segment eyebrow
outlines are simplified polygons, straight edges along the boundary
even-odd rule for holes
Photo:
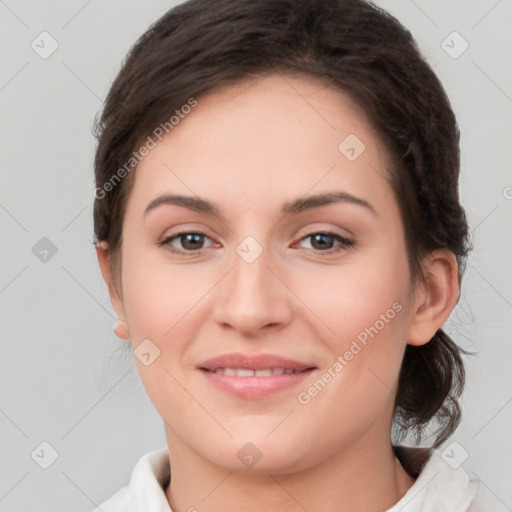
[[[298,214],[311,209],[325,205],[335,203],[348,203],[362,206],[378,216],[377,212],[371,204],[365,200],[357,197],[344,191],[335,191],[311,196],[304,198],[299,198],[286,203],[282,207],[281,212],[283,215],[292,214]],[[164,204],[181,206],[197,212],[213,215],[220,216],[220,210],[212,203],[198,197],[179,195],[165,194],[156,198],[149,203],[144,212],[144,216],[154,209]]]

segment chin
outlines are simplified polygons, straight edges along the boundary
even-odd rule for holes
[[[286,432],[281,436],[270,434],[268,430],[264,432],[257,432],[253,430],[231,439],[224,439],[222,443],[218,440],[210,439],[211,443],[202,454],[203,458],[209,459],[213,464],[234,472],[242,472],[254,474],[262,473],[283,474],[294,472],[313,465],[312,455],[303,450],[309,445],[302,442],[297,442]],[[201,454],[202,449],[196,451]]]

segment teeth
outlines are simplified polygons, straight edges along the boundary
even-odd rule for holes
[[[253,370],[247,369],[237,369],[235,374],[236,375],[240,377],[250,377],[255,375],[255,373]]]
[[[266,370],[257,370],[254,372],[256,377],[262,377],[271,376],[272,374],[272,370],[268,369]]]
[[[281,375],[285,374],[300,373],[297,371],[292,369],[276,368],[272,369],[256,370],[247,369],[225,368],[221,368],[214,370],[214,373],[221,373],[232,376],[243,377],[267,377],[275,375]]]

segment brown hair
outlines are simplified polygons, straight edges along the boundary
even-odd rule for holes
[[[365,0],[189,0],[170,10],[147,30],[132,47],[110,90],[100,117],[94,125],[98,142],[95,159],[96,195],[94,206],[94,228],[96,241],[107,241],[115,282],[120,282],[120,252],[125,206],[133,184],[134,173],[127,171],[126,164],[145,138],[191,99],[245,79],[275,73],[290,73],[315,77],[338,88],[362,108],[387,147],[390,158],[387,178],[395,193],[404,224],[411,276],[416,280],[425,280],[421,266],[422,258],[433,249],[446,248],[455,254],[459,268],[459,283],[464,270],[465,259],[470,248],[467,221],[458,196],[459,156],[459,133],[455,117],[441,83],[421,55],[410,32],[388,13]],[[458,401],[464,385],[463,350],[440,328],[428,343],[419,347],[408,345],[404,356],[395,403],[394,427],[399,439],[411,432],[419,442],[428,425],[434,425],[434,446],[441,444],[457,427],[462,415]],[[115,173],[123,178],[113,183]]]

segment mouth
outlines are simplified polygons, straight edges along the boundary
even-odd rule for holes
[[[264,354],[256,356],[252,356],[241,354],[227,354],[202,362],[197,368],[205,377],[208,383],[220,390],[238,398],[251,399],[262,398],[299,384],[304,379],[318,368],[313,365],[275,355]]]
[[[241,368],[218,368],[214,370],[205,368],[199,368],[202,370],[217,374],[221,374],[235,376],[244,378],[247,377],[268,377],[278,375],[286,375],[300,373],[305,372],[314,368],[313,367],[302,370],[297,370],[289,368],[277,368],[256,370]]]

